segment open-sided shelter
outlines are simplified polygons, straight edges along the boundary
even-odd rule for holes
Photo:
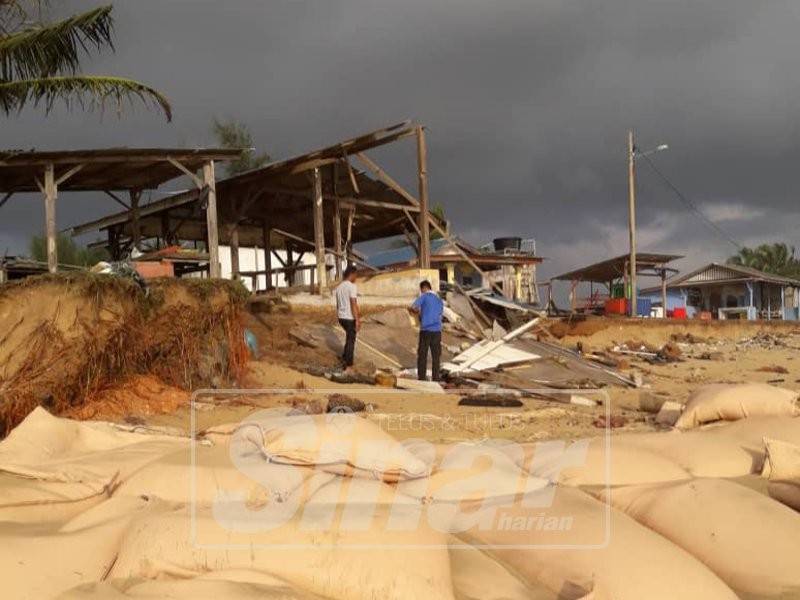
[[[630,271],[630,255],[626,254],[564,273],[551,279],[569,281],[571,285],[570,295],[572,310],[575,310],[577,302],[576,289],[579,284],[585,282],[590,283],[590,305],[596,302],[593,286],[597,284],[607,286],[608,294],[610,298],[615,283],[621,280],[625,298],[629,291],[628,279]],[[681,255],[653,253],[636,253],[636,271],[637,275],[660,277],[662,284],[662,295],[666,306],[666,283],[668,274],[678,273],[676,269],[667,267],[668,263],[681,258]]]
[[[240,149],[176,149],[154,148],[143,149],[116,148],[112,149],[56,151],[0,151],[0,208],[15,194],[40,191],[44,195],[48,270],[55,273],[58,269],[56,207],[60,192],[76,192],[97,191],[104,192],[116,201],[128,206],[118,193],[125,192],[129,195],[131,214],[136,217],[142,191],[155,189],[166,182],[185,174],[190,176],[205,198],[204,217],[210,231],[216,232],[216,204],[214,162],[231,160],[242,154]],[[209,246],[211,265],[218,264],[216,252],[217,245],[215,239]]]
[[[443,232],[444,226],[428,210],[427,155],[424,127],[406,121],[314,151],[233,176],[215,183],[219,242],[231,246],[233,275],[253,276],[300,268],[293,257],[311,249],[315,254],[318,289],[326,285],[326,254],[336,257],[335,267],[338,275],[344,259],[360,263],[352,251],[352,244],[402,234],[413,236],[418,241],[419,268],[430,268],[430,227]],[[99,230],[107,232],[109,248],[115,255],[138,240],[151,238],[168,245],[186,241],[207,242],[212,224],[201,217],[208,201],[205,189],[199,188],[83,224],[72,228],[73,236]],[[364,152],[405,138],[415,138],[418,197],[407,191]],[[240,246],[260,246],[267,249],[264,271],[239,273],[238,250]],[[350,162],[356,158],[365,170],[356,169]],[[285,259],[272,251],[279,248],[287,251]],[[273,268],[272,258],[282,262],[281,266]]]

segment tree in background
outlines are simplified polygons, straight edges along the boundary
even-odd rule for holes
[[[0,0],[0,110],[7,114],[20,110],[31,102],[36,106],[44,104],[46,112],[50,111],[56,101],[61,100],[70,108],[76,103],[84,108],[97,104],[103,107],[109,101],[113,101],[119,113],[125,101],[139,100],[145,104],[158,107],[171,121],[171,107],[168,101],[160,92],[135,80],[113,76],[79,75],[81,57],[108,47],[113,50],[113,31],[112,6],[103,6],[54,23],[44,23],[42,17],[42,0]]]
[[[728,264],[744,266],[757,269],[765,272],[788,277],[800,278],[800,260],[795,255],[795,248],[784,243],[775,243],[771,244],[761,244],[755,248],[743,247],[738,253],[727,260]]]
[[[245,152],[238,158],[225,164],[224,170],[229,177],[243,172],[261,167],[270,162],[271,158],[268,153],[256,153],[254,149],[254,142],[248,127],[242,123],[232,119],[221,121],[215,118],[212,125],[212,129],[219,145],[224,148],[239,149],[243,148],[251,150]]]
[[[69,235],[63,234],[59,234],[57,240],[57,250],[60,264],[79,266],[92,266],[100,261],[106,261],[110,260],[108,252],[103,248],[90,248],[78,245]],[[30,255],[32,259],[41,262],[47,262],[46,238],[38,236],[33,236],[30,241],[29,246]]]

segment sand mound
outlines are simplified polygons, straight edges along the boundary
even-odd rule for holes
[[[245,292],[239,285],[224,281],[166,279],[154,282],[147,294],[129,279],[82,273],[37,277],[4,286],[0,294],[0,434],[4,435],[36,406],[41,405],[56,413],[71,411],[74,416],[94,416],[89,408],[85,414],[76,408],[106,389],[133,375],[149,374],[166,384],[187,389],[237,378],[246,358],[240,314]],[[131,393],[142,392],[141,382]]]

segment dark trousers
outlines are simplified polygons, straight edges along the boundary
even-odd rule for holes
[[[428,350],[430,349],[432,357],[432,381],[438,381],[440,377],[441,339],[441,332],[424,331],[420,331],[419,336],[417,368],[419,380],[426,380],[427,360]]]
[[[353,366],[354,362],[354,351],[357,333],[355,320],[349,319],[339,319],[340,324],[346,333],[346,338],[342,358],[345,367]]]

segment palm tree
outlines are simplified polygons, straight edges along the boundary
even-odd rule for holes
[[[95,105],[103,106],[111,100],[119,112],[126,101],[139,100],[145,104],[157,107],[171,120],[171,107],[168,101],[160,92],[135,80],[112,76],[83,75],[79,73],[81,56],[106,47],[113,49],[113,22],[111,6],[103,6],[54,23],[44,24],[38,16],[33,24],[29,19],[29,12],[23,3],[27,0],[0,0],[0,110],[8,114],[21,109],[31,102],[36,106],[42,103],[48,113],[56,101],[61,100],[70,108],[76,103],[83,108]],[[40,2],[30,0],[35,8],[40,9]]]
[[[766,272],[789,277],[800,277],[800,260],[795,255],[795,248],[784,243],[774,243],[772,244],[762,244],[754,248],[743,247],[736,255],[730,257],[727,262],[730,264],[746,266]]]

